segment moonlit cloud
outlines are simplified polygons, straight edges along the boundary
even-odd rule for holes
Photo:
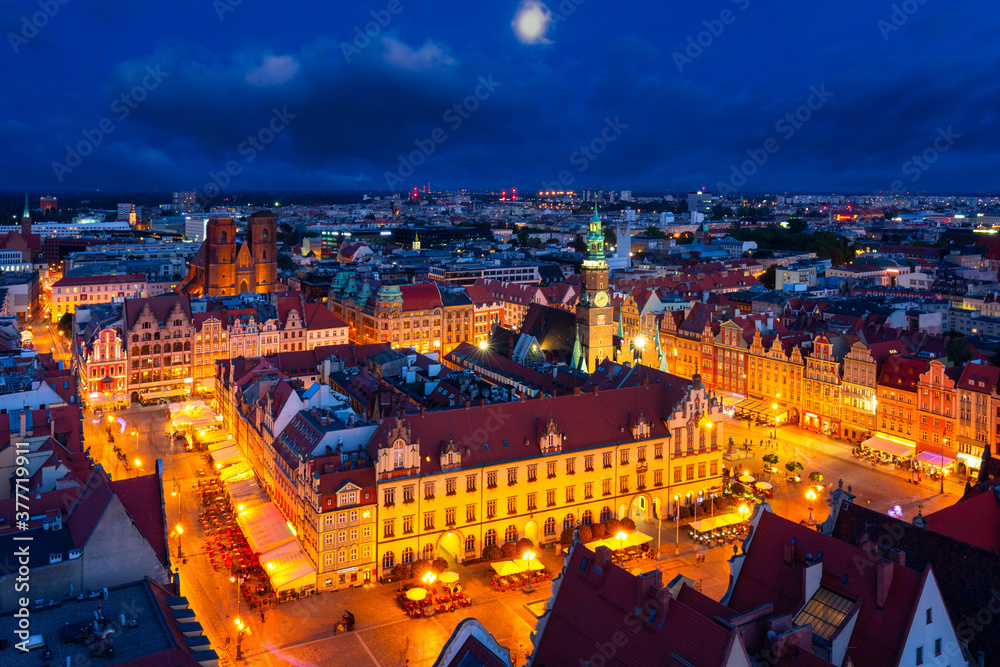
[[[551,12],[547,6],[538,0],[522,0],[513,20],[512,25],[515,35],[519,41],[525,44],[547,44],[552,43],[546,37],[552,17]]]
[[[396,39],[386,36],[382,41],[385,48],[384,61],[391,66],[415,72],[419,72],[437,68],[448,67],[456,63],[455,59],[431,39],[424,43],[419,49],[415,49]]]
[[[262,65],[246,74],[246,81],[251,85],[264,87],[283,84],[293,78],[299,69],[299,63],[292,55],[273,56],[269,55],[264,57]]]

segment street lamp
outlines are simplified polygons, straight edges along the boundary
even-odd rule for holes
[[[623,547],[623,542],[628,538],[628,534],[623,531],[619,531],[616,535],[615,538],[619,541],[620,545],[620,551]]]
[[[675,494],[673,497],[675,504],[675,525],[676,529],[675,542],[675,556],[679,555],[679,495]]]
[[[944,457],[944,450],[945,444],[948,440],[948,438],[943,438],[942,441],[941,451],[940,470],[941,474],[940,479],[940,492],[943,497],[944,494],[944,478],[945,474]]]
[[[815,523],[815,520],[813,516],[813,501],[818,497],[813,489],[809,489],[805,495],[809,503],[809,520],[811,523]]]
[[[183,528],[179,523],[175,529],[177,533],[178,537],[178,559],[183,559],[182,542]]]

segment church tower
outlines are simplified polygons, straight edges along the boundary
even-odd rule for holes
[[[205,296],[230,296],[236,293],[235,280],[236,226],[233,218],[211,218],[206,225],[205,270],[204,292]]]
[[[613,357],[613,308],[610,301],[609,286],[609,268],[605,258],[602,224],[595,205],[594,212],[586,239],[587,252],[581,268],[583,283],[576,312],[582,356],[586,363],[586,367],[591,373],[606,358]]]
[[[247,228],[247,233],[254,269],[254,285],[250,287],[249,291],[259,293],[273,293],[277,279],[277,257],[276,220],[274,215],[269,209],[253,212],[249,218]]]
[[[25,198],[25,203],[21,223],[21,235],[27,240],[28,236],[31,232],[31,224],[30,211],[28,201],[28,195],[26,191]]]

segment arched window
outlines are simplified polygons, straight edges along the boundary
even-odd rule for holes
[[[475,537],[470,535],[470,536],[466,537],[464,545],[465,545],[465,553],[475,552]]]
[[[400,439],[394,442],[393,447],[393,457],[394,469],[400,469],[404,467],[404,442]]]
[[[585,525],[591,526],[593,524],[592,511],[587,509],[582,516],[581,523]]]
[[[178,352],[182,351],[183,347],[182,343],[180,342],[176,342],[174,343],[173,344],[173,350],[174,352]]]
[[[139,337],[137,334],[133,334],[132,337],[132,342],[134,342],[134,343],[139,341]]]
[[[389,569],[393,568],[395,564],[395,560],[394,553],[390,551],[384,554],[382,561],[382,565],[383,569]]]
[[[153,349],[153,354],[157,354],[161,353],[161,346],[158,344],[154,344]]]
[[[434,557],[434,548],[433,544],[429,543],[423,547],[422,552],[422,558],[425,560],[432,560]]]
[[[544,521],[543,527],[544,535],[551,536],[555,534],[556,522],[554,518],[550,517]]]
[[[268,229],[265,227],[262,232],[262,236],[264,241],[268,241]]]
[[[262,258],[263,260],[267,260],[267,253],[266,249],[262,251]]]
[[[155,332],[153,335],[153,340],[160,340],[161,337],[160,332]]]
[[[150,354],[150,346],[148,345],[143,345],[141,349],[141,353],[142,355],[146,355]]]
[[[563,522],[563,529],[568,530],[574,528],[576,524],[574,515],[571,513],[566,515]]]
[[[600,522],[603,523],[609,520],[612,516],[611,509],[607,506],[602,508],[600,515]]]
[[[222,230],[221,235],[221,242],[226,244],[227,240],[227,232]]]
[[[133,346],[131,352],[133,357],[134,356],[139,356],[140,354],[140,348],[137,346]]]
[[[408,547],[402,551],[401,556],[401,564],[412,564],[413,560],[413,550]]]
[[[484,547],[487,547],[496,544],[497,535],[495,529],[490,529],[485,532],[484,538]]]
[[[190,341],[186,341],[184,344],[184,351],[190,351],[191,349],[191,345]]]
[[[518,531],[515,525],[509,525],[505,531],[505,542],[517,542],[518,538]]]

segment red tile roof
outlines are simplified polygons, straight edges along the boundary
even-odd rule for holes
[[[926,516],[927,526],[930,530],[980,548],[1000,554],[1000,499],[995,486],[990,493],[981,493]]]
[[[960,379],[956,388],[988,394],[997,388],[998,382],[1000,378],[1000,369],[988,363],[973,363],[971,362],[965,365]]]
[[[610,561],[610,550],[600,546],[596,553],[578,544],[573,550],[561,576],[551,610],[538,622],[542,630],[531,664],[547,667],[566,665],[598,664],[596,658],[605,659],[601,646],[614,646],[614,654],[606,659],[606,664],[621,666],[643,665],[692,666],[703,667],[750,663],[736,628],[718,623],[682,601],[672,598],[663,587],[659,569],[637,577]],[[652,623],[646,621],[654,608],[657,612]]]
[[[188,295],[166,294],[160,296],[130,299],[125,299],[125,316],[126,328],[131,330],[139,316],[147,305],[155,319],[159,322],[166,322],[175,305],[179,304],[181,309],[189,321],[193,318]]]
[[[908,392],[915,392],[918,384],[920,375],[926,371],[928,362],[923,360],[908,358],[893,354],[884,364],[878,380],[878,385]]]
[[[72,509],[67,524],[75,546],[80,549],[85,546],[90,536],[103,515],[113,495],[109,478],[100,466],[95,469],[78,500]]]
[[[400,288],[403,298],[403,311],[412,311],[429,310],[442,307],[442,302],[439,290],[435,284],[414,284],[412,285],[402,285]]]
[[[305,306],[305,316],[306,328],[310,330],[322,330],[340,328],[347,328],[347,324],[321,303],[307,303]]]
[[[861,602],[859,616],[853,630],[847,655],[857,667],[898,665],[905,636],[916,610],[926,574],[893,563],[891,585],[884,606],[877,608],[877,562],[861,549],[766,511],[762,511],[728,602],[729,607],[739,612],[744,612],[772,602],[775,615],[797,613],[805,602],[803,565],[806,554],[821,558],[822,571],[821,586],[847,599]],[[785,565],[785,548],[794,540],[794,564]],[[857,562],[871,563],[871,567],[858,567]]]
[[[149,543],[164,567],[169,567],[169,558],[167,543],[161,480],[157,472],[133,478],[125,478],[111,482],[111,489],[119,498],[138,529]]]

